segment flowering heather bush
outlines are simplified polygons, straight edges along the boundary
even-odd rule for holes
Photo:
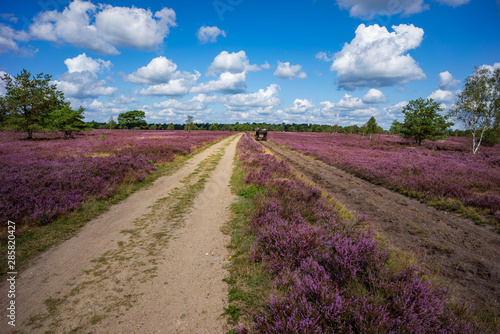
[[[251,232],[255,240],[251,254],[252,260],[263,264],[275,279],[273,294],[252,314],[253,323],[250,328],[238,328],[236,332],[243,333],[482,333],[482,328],[471,320],[467,307],[453,308],[449,306],[446,291],[432,284],[424,278],[425,273],[417,266],[403,268],[398,271],[390,270],[387,264],[388,255],[371,233],[355,222],[343,221],[338,217],[334,208],[322,200],[319,191],[293,178],[286,164],[277,161],[273,156],[263,154],[262,147],[250,138],[243,136],[238,145],[239,160],[249,173],[246,181],[261,189],[262,196],[255,200],[256,208],[251,218]]]
[[[189,134],[182,131],[124,131],[94,130],[89,135],[79,136],[76,140],[48,139],[37,141],[20,140],[15,133],[0,132],[0,213],[19,224],[28,223],[46,224],[56,217],[81,207],[82,203],[91,198],[105,199],[113,195],[123,182],[142,181],[151,171],[156,169],[156,164],[172,161],[176,155],[185,155],[202,146],[227,136],[228,132],[193,132]]]
[[[500,219],[500,145],[493,147],[482,147],[476,156],[469,153],[469,138],[450,138],[445,141],[425,142],[422,147],[412,146],[405,140],[398,136],[378,135],[371,141],[358,135],[311,133],[272,133],[270,140],[317,158],[375,183],[413,195],[417,194],[424,199],[441,200],[449,198],[455,199],[466,205],[486,209]]]

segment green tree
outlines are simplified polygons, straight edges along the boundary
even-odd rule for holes
[[[447,121],[449,116],[443,116],[438,113],[444,111],[437,102],[432,99],[425,100],[422,98],[410,101],[403,109],[402,111],[405,116],[405,119],[401,131],[404,137],[409,138],[413,138],[418,145],[421,145],[422,141],[426,139],[433,140],[445,136],[449,127],[453,125],[453,123]]]
[[[63,93],[57,90],[57,86],[50,83],[51,79],[50,75],[41,73],[32,77],[31,73],[24,69],[14,77],[6,74],[1,78],[5,83],[6,94],[0,98],[0,102],[1,114],[7,123],[7,125],[15,130],[27,133],[27,139],[33,139],[33,133],[42,131],[48,126],[50,112],[61,108],[65,105]]]
[[[134,111],[123,112],[125,113],[120,113],[118,117],[118,123],[124,127],[128,129],[139,129],[144,128],[148,125],[147,124],[144,118],[145,118],[145,113],[144,111],[136,110],[132,110]]]
[[[402,131],[403,123],[401,123],[396,120],[394,120],[391,125],[390,130],[389,129],[390,134],[402,134]]]
[[[367,129],[366,125],[367,124],[363,125],[360,127],[359,128],[358,133],[362,135],[364,137],[367,131]]]
[[[209,131],[217,131],[218,129],[218,124],[216,123],[212,123],[209,128]]]
[[[157,130],[157,125],[155,124],[153,124],[149,126],[149,130]]]
[[[195,126],[193,120],[193,116],[188,115],[188,117],[186,121],[185,130],[189,132],[192,130],[194,130]]]
[[[92,129],[100,129],[101,127],[101,125],[97,122],[94,120],[90,121],[92,122],[87,123],[89,128]]]
[[[175,128],[174,124],[173,123],[169,123],[167,127],[167,130],[174,130]]]
[[[0,98],[0,130],[1,130],[6,126],[8,113],[7,111],[6,102],[1,96]]]
[[[458,96],[454,108],[450,111],[449,115],[464,126],[465,130],[469,130],[472,135],[472,144],[471,153],[476,154],[487,130],[494,128],[496,124],[500,121],[500,68],[495,70],[493,74],[490,69],[484,67],[480,68],[476,68],[472,75],[466,79],[463,90]]]
[[[484,146],[491,147],[499,143],[500,141],[500,124],[498,123],[491,129],[489,129],[484,132],[482,143]]]
[[[372,134],[380,133],[379,132],[379,127],[374,117],[372,116],[365,125],[366,130],[365,130],[367,135],[368,134],[370,135],[370,139],[372,138]]]
[[[83,113],[85,109],[81,107],[77,110],[73,110],[68,104],[60,109],[55,110],[50,113],[50,123],[48,128],[56,131],[60,131],[64,132],[66,138],[73,138],[73,132],[76,132],[90,129],[90,127],[83,121],[84,117]]]
[[[114,121],[113,116],[110,116],[109,121],[106,127],[106,128],[111,130],[112,129],[116,129],[117,127],[117,123]]]

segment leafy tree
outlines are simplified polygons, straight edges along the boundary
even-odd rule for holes
[[[495,145],[499,143],[500,139],[500,126],[498,123],[494,128],[486,130],[483,137],[482,144],[485,146],[490,147]]]
[[[443,116],[438,113],[444,110],[437,102],[432,99],[425,100],[421,98],[411,101],[403,108],[402,112],[406,116],[402,127],[402,133],[405,138],[412,138],[420,145],[424,139],[434,140],[444,136],[448,127],[454,124],[448,121],[447,123],[448,116]]]
[[[371,139],[372,134],[375,134],[379,132],[379,127],[374,117],[372,116],[365,125],[366,129],[366,134],[369,134]]]
[[[58,131],[63,131],[66,138],[73,138],[73,132],[75,132],[89,129],[89,126],[83,121],[84,117],[83,113],[85,109],[81,107],[77,110],[73,110],[68,104],[60,109],[55,110],[50,113],[50,123],[49,128]]]
[[[348,133],[355,134],[353,133],[358,133],[359,131],[359,126],[355,125],[352,125],[347,128]]]
[[[313,125],[309,127],[309,131],[314,132],[322,132],[322,128],[318,125],[314,124],[316,125]]]
[[[89,128],[92,129],[100,129],[101,127],[101,125],[97,122],[94,120],[92,120],[92,121],[88,123]]]
[[[136,110],[132,110],[134,111],[123,112],[125,113],[120,113],[118,117],[118,122],[121,126],[126,128],[129,129],[139,129],[144,128],[148,125],[147,124],[144,118],[145,118],[145,113],[144,111]]]
[[[389,129],[390,134],[400,134],[402,133],[403,123],[401,123],[396,120],[394,120],[391,125],[390,130]]]
[[[156,124],[152,124],[151,126],[150,124],[149,130],[157,130],[157,125]]]
[[[113,116],[110,116],[110,118],[107,126],[105,127],[110,129],[116,129],[117,127],[117,123],[114,121]]]
[[[27,139],[32,139],[34,132],[42,131],[48,125],[50,113],[54,110],[60,109],[65,105],[63,93],[57,90],[57,86],[50,84],[51,79],[50,75],[41,73],[32,77],[31,73],[24,69],[14,77],[6,74],[1,78],[5,83],[6,94],[0,98],[0,108],[2,109],[0,113],[11,128],[15,130],[27,133]]]
[[[359,128],[358,133],[359,133],[364,137],[367,131],[367,126],[365,125],[367,124],[363,125],[360,127]]]
[[[232,126],[229,124],[224,124],[221,129],[223,131],[233,131],[233,126]]]
[[[1,97],[0,98],[0,130],[1,130],[5,127],[7,123],[8,115],[6,104],[6,100]]]
[[[472,135],[472,144],[471,153],[476,154],[480,146],[484,136],[488,129],[492,129],[500,120],[500,68],[495,70],[493,74],[490,69],[484,67],[480,68],[476,68],[472,75],[466,79],[464,88],[457,98],[454,108],[450,111],[449,115],[464,126],[465,129],[470,131]]]
[[[209,131],[217,131],[218,129],[218,124],[216,123],[212,123],[209,128]]]
[[[175,128],[174,124],[173,123],[169,123],[166,129],[169,130],[174,130]]]
[[[193,120],[193,116],[188,115],[188,117],[186,121],[185,130],[189,132],[195,128],[195,126]]]

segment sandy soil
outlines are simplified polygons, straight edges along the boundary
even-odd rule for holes
[[[317,184],[332,195],[334,199],[352,212],[367,215],[369,220],[373,223],[376,231],[388,242],[389,246],[417,255],[431,272],[435,272],[440,282],[449,289],[456,300],[468,300],[476,310],[487,310],[500,315],[500,235],[491,231],[488,226],[478,226],[472,221],[456,214],[438,210],[418,201],[365,181],[343,171],[295,151],[284,148],[272,142],[266,142],[262,144],[308,179]]]
[[[86,225],[76,236],[43,254],[18,276],[16,300],[17,308],[16,330],[26,333],[43,333],[49,330],[58,333],[74,332],[79,333],[220,333],[224,331],[225,320],[220,316],[227,301],[227,284],[221,280],[228,275],[224,267],[229,261],[226,245],[230,242],[220,229],[228,218],[228,207],[234,199],[229,187],[237,141],[232,137],[216,144],[190,159],[187,164],[171,176],[160,177],[150,188],[135,193]],[[187,209],[182,209],[192,189],[200,189]],[[7,286],[2,283],[0,294],[6,296]],[[5,333],[12,329],[2,325],[0,332]]]

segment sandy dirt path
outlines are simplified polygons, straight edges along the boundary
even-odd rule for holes
[[[476,310],[484,310],[500,315],[500,234],[491,231],[490,227],[477,225],[471,220],[452,213],[438,210],[416,200],[363,180],[323,162],[271,142],[266,142],[262,144],[306,178],[331,194],[337,203],[341,203],[353,213],[367,215],[370,222],[374,224],[375,230],[388,242],[389,246],[416,255],[421,263],[437,276],[441,283],[448,288],[459,301],[468,300]]]
[[[172,175],[160,177],[150,188],[135,193],[99,217],[86,224],[76,236],[42,254],[38,259],[18,276],[16,300],[16,330],[25,333],[43,333],[50,331],[57,333],[222,333],[226,321],[220,316],[227,301],[227,284],[221,281],[227,274],[223,266],[229,262],[226,246],[229,242],[220,230],[228,218],[228,207],[234,199],[229,187],[238,136],[233,136],[210,147],[192,158],[179,170]],[[0,294],[6,295],[7,285],[2,283]],[[0,333],[9,332],[12,328],[0,326]]]

